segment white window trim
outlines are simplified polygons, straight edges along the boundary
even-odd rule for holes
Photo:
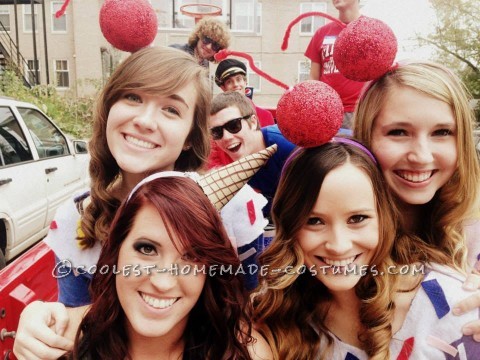
[[[30,34],[34,31],[30,30],[26,30],[25,25],[26,24],[25,20],[25,16],[28,15],[32,15],[31,13],[27,14],[26,15],[25,10],[28,6],[31,12],[31,4],[25,5],[26,4],[22,5],[22,22],[23,32],[29,34]],[[38,33],[38,29],[40,24],[39,19],[40,18],[39,16],[37,4],[34,4],[35,8],[36,21],[35,24],[35,31],[36,35]]]
[[[71,80],[70,76],[69,61],[66,59],[54,59],[53,62],[54,75],[55,87],[58,89],[69,89]],[[56,85],[58,84],[57,77],[57,73],[59,72],[66,72],[68,75],[69,85],[68,87]],[[66,61],[67,67],[67,69],[65,70],[58,70],[56,66],[57,65],[56,61]]]
[[[250,29],[234,29],[232,25],[234,24],[230,24],[231,31],[238,34],[245,35],[260,35],[262,32],[262,22],[263,14],[262,9],[263,11],[262,4],[257,0],[252,0],[253,9],[253,13],[250,17],[252,18],[252,28]],[[260,32],[257,31],[257,19],[259,16],[260,13]],[[233,9],[230,9],[231,16],[232,18],[232,22],[234,22],[235,18],[235,14],[233,13]]]
[[[9,19],[9,25],[10,29],[5,32],[10,33],[12,29],[12,27],[10,23],[10,7],[9,9],[8,5],[2,5],[5,6],[4,13],[0,8],[0,14],[4,15],[8,15]],[[0,32],[4,32],[3,29],[0,29]]]
[[[249,76],[252,75],[258,76],[259,80],[258,85],[260,86],[257,88],[254,87],[254,92],[253,96],[255,96],[256,93],[261,93],[262,85],[262,77],[256,73],[253,69],[251,69],[248,62],[245,62],[245,64],[247,68],[247,86],[252,86],[249,82]],[[254,61],[254,65],[259,69],[261,70],[261,61]]]
[[[53,16],[54,18],[56,12],[54,9],[54,4],[58,4],[61,6],[63,5],[63,1],[52,1],[50,5],[52,21],[51,22],[51,32],[55,34],[65,34],[67,33],[68,25],[68,19],[67,15],[68,11],[68,7],[62,17],[64,16],[65,18],[65,30],[56,30],[54,29],[54,25]]]
[[[29,69],[28,66],[28,61],[32,61],[34,63],[35,60],[33,59],[26,59],[27,63],[26,65],[25,63],[25,73],[28,74],[31,72],[31,73],[35,74],[35,69]],[[40,65],[41,65],[39,58],[37,61],[38,67],[38,73],[39,79],[41,76],[41,69]]]
[[[262,3],[258,2],[256,4],[256,11],[254,23],[254,26],[256,29],[257,25],[257,18],[258,20],[258,25],[259,31],[254,30],[257,36],[258,34],[258,36],[262,35],[263,29],[262,23],[263,17],[263,12]]]
[[[301,75],[302,65],[307,64],[312,62],[307,58],[298,61],[297,70],[297,83],[300,83],[301,81]],[[307,77],[307,81],[308,80],[310,73],[306,73]]]
[[[327,11],[327,3],[323,1],[319,2],[306,2],[300,3],[300,14],[302,14],[309,11],[318,11],[326,13]],[[313,36],[316,30],[314,30],[307,32],[302,32],[301,23],[301,21],[298,26],[299,28],[299,35],[302,36]],[[303,7],[307,5],[311,6],[311,10],[305,11]],[[313,8],[317,6],[323,8],[321,9],[315,9]]]

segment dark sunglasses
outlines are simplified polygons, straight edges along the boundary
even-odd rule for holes
[[[222,138],[223,136],[223,129],[227,130],[230,134],[235,134],[242,130],[242,120],[246,120],[252,116],[252,114],[233,119],[226,122],[226,123],[221,126],[217,126],[210,129],[212,137],[214,140],[218,140]]]
[[[211,44],[212,50],[216,52],[222,50],[222,46],[221,46],[216,42],[210,38],[206,36],[204,36],[202,40],[202,42],[206,45],[207,45]]]

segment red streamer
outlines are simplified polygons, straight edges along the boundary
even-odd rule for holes
[[[284,51],[288,48],[288,41],[290,36],[291,30],[295,24],[296,24],[303,19],[307,17],[316,16],[320,16],[328,19],[337,23],[345,29],[346,25],[336,18],[328,14],[321,12],[316,12],[318,11],[314,12],[310,12],[304,13],[298,16],[298,17],[291,21],[286,30],[281,48],[283,52]]]
[[[65,0],[61,8],[55,13],[55,17],[58,18],[62,16],[63,16],[70,1],[71,0]]]
[[[289,89],[289,86],[267,74],[255,66],[253,58],[249,54],[241,52],[224,49],[214,55],[216,61],[220,61],[226,59],[229,55],[241,57],[247,59],[250,67],[253,70],[259,75],[263,77],[267,80],[287,90]]]

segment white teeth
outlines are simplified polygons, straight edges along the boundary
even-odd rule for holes
[[[156,147],[156,145],[152,143],[144,141],[128,135],[126,135],[125,138],[127,141],[128,142],[134,145],[144,148],[148,149],[152,149]]]
[[[420,173],[414,173],[402,171],[398,171],[397,174],[402,178],[408,181],[417,183],[418,182],[422,182],[428,179],[432,176],[433,171],[424,172]]]
[[[240,144],[238,143],[234,143],[236,144],[233,144],[227,147],[228,150],[231,150],[235,148]]]
[[[341,260],[333,260],[322,257],[322,260],[327,264],[333,266],[338,266],[336,267],[342,266],[346,266],[354,262],[356,256],[353,256],[353,257]]]
[[[141,293],[141,295],[144,301],[149,305],[155,308],[159,309],[163,309],[167,308],[171,306],[176,302],[178,298],[164,299],[162,299],[154,298],[148,295]]]

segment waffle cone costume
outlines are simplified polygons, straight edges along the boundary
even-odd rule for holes
[[[212,171],[200,177],[197,182],[202,188],[204,192],[217,210],[221,210],[228,202],[250,179],[266,162],[277,150],[277,145],[275,144],[259,152],[247,156],[232,163]]]

